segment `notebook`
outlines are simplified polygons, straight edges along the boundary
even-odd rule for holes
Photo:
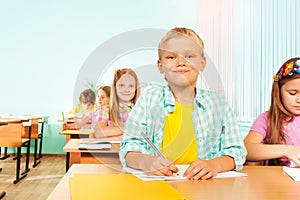
[[[71,198],[73,200],[89,199],[90,200],[106,199],[139,200],[181,200],[186,199],[183,195],[176,190],[170,185],[164,181],[148,181],[146,182],[139,179],[131,174],[74,174],[74,177],[69,179]]]
[[[148,175],[144,172],[140,170],[135,169],[128,167],[123,167],[123,171],[130,173],[134,175],[144,181],[157,180],[173,181],[178,180],[188,180],[186,179],[188,178],[183,175],[186,170],[189,166],[190,165],[178,165],[177,163],[176,167],[178,168],[178,174],[174,174],[173,176],[150,176]],[[225,172],[221,172],[219,173],[215,176],[212,178],[229,178],[240,177],[244,177],[248,176],[247,174],[239,172],[233,171],[229,171]]]
[[[90,138],[81,138],[79,141],[79,147],[77,147],[81,150],[88,150],[86,149],[93,150],[110,150],[112,146],[112,145],[109,141],[104,139]]]
[[[293,168],[285,166],[283,166],[283,171],[289,175],[294,181],[300,181],[300,168]]]

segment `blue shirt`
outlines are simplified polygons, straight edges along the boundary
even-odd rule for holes
[[[246,149],[233,111],[227,101],[221,96],[213,92],[197,89],[194,104],[194,109],[192,113],[192,118],[196,133],[198,156],[198,160],[206,160],[226,155],[231,157],[234,159],[236,166],[236,170],[241,170],[246,156]],[[140,97],[130,113],[125,125],[120,150],[120,160],[123,165],[126,166],[125,155],[130,151],[137,151],[145,154],[156,155],[155,151],[151,147],[142,136],[140,132],[144,132],[153,143],[159,148],[162,142],[164,131],[164,122],[167,115],[175,110],[175,99],[168,85],[164,87],[157,87],[150,89],[142,95]]]

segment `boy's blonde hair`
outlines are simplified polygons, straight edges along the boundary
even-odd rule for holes
[[[184,28],[176,27],[167,32],[167,33],[161,40],[158,47],[158,51],[159,59],[161,58],[161,50],[163,50],[162,46],[169,40],[173,38],[186,37],[192,40],[198,45],[201,52],[201,56],[204,56],[204,43],[202,39],[200,37],[194,30],[188,28]]]

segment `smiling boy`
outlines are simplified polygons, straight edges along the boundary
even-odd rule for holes
[[[131,112],[125,126],[123,138],[120,150],[120,159],[123,165],[142,170],[151,175],[171,175],[178,170],[175,164],[188,164],[189,166],[184,174],[188,179],[208,179],[213,177],[219,172],[233,170],[235,169],[240,170],[245,160],[246,152],[234,114],[227,101],[219,95],[212,92],[198,89],[196,84],[199,73],[204,70],[206,63],[206,59],[204,55],[204,45],[202,40],[193,30],[185,28],[174,28],[169,31],[159,44],[159,59],[156,63],[161,74],[164,74],[165,78],[168,83],[165,87],[155,87],[140,97],[137,103]],[[157,146],[167,159],[158,156],[153,149],[141,135],[143,131],[151,141]]]

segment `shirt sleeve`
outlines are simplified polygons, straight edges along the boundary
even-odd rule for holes
[[[214,120],[211,121],[210,127],[208,130],[209,134],[205,136],[209,138],[206,139],[206,143],[211,144],[209,145],[213,147],[206,147],[205,149],[209,156],[205,157],[208,159],[217,158],[223,156],[229,156],[233,158],[235,163],[235,170],[241,170],[246,159],[247,152],[244,144],[242,135],[240,131],[236,117],[234,112],[228,102],[224,97],[220,96],[211,96],[215,99],[214,102],[214,107],[209,110],[212,112],[211,116]],[[205,146],[208,144],[202,144]]]
[[[141,97],[140,95],[139,99],[129,114],[129,115],[124,127],[123,135],[120,147],[120,152],[119,154],[121,163],[123,166],[127,166],[125,159],[126,154],[130,151],[137,151],[143,153],[148,153],[146,149],[146,145],[144,141],[141,136],[140,132],[142,131],[146,132],[147,122],[146,117],[147,119],[147,109],[145,105],[146,98]]]
[[[250,129],[252,131],[258,132],[259,133],[265,138],[267,134],[268,130],[268,112],[265,112],[261,114],[254,122]]]

